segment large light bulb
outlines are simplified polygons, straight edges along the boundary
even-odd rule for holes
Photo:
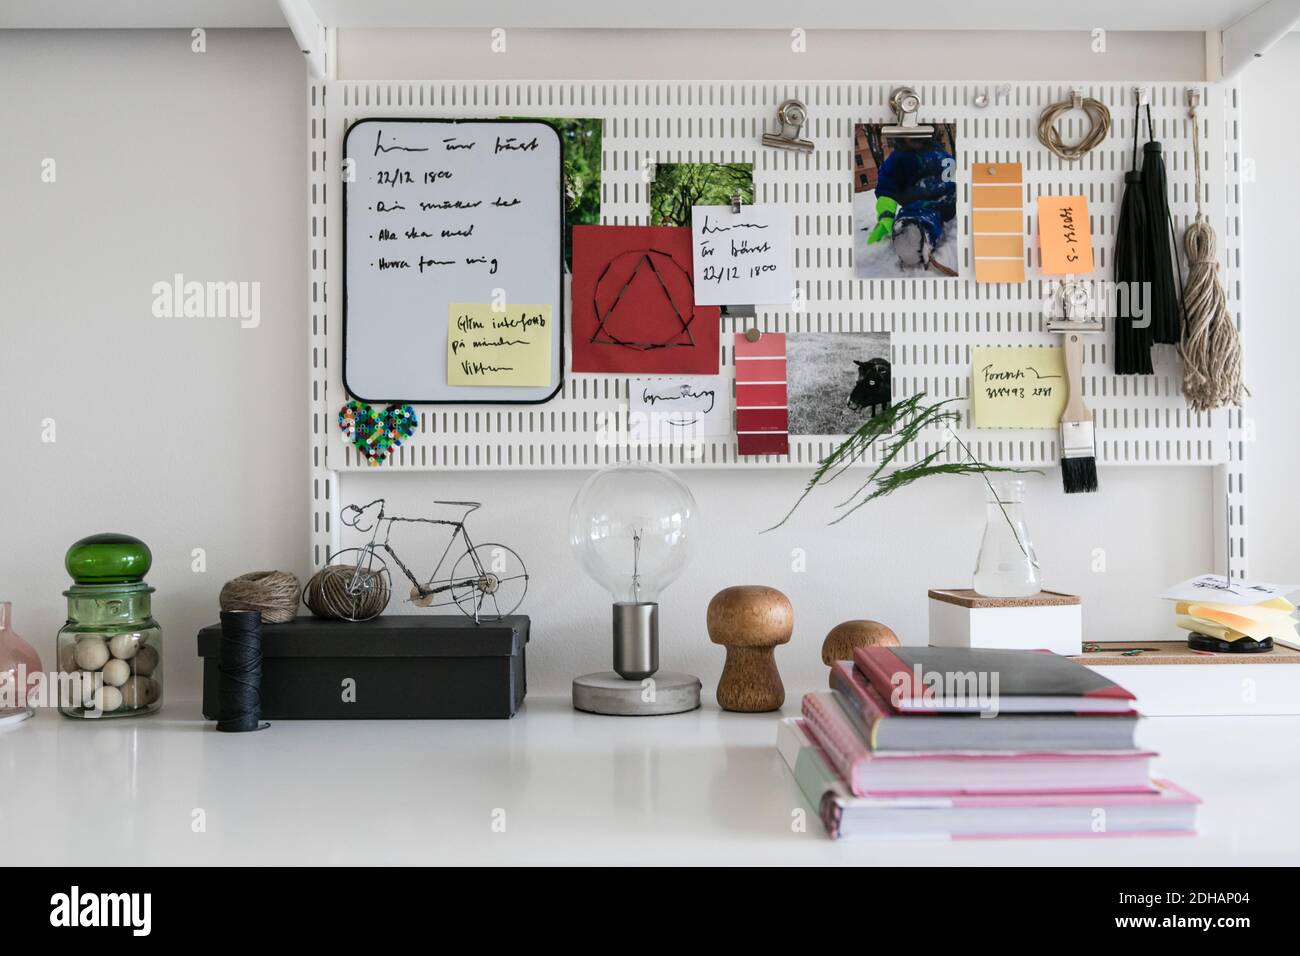
[[[570,543],[586,572],[610,593],[614,606],[614,670],[629,680],[650,675],[657,669],[657,604],[661,591],[678,578],[689,561],[692,526],[697,506],[689,490],[670,470],[654,464],[629,462],[608,467],[591,476],[577,493],[570,510]]]

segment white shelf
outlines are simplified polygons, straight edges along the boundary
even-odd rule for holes
[[[810,811],[808,833],[791,833],[792,812],[806,806],[774,747],[776,715],[724,714],[711,704],[692,714],[655,718],[598,717],[573,712],[565,699],[537,698],[510,721],[279,721],[258,734],[222,735],[200,719],[195,701],[172,701],[158,716],[91,723],[45,713],[0,735],[0,823],[4,823],[6,863],[134,866],[162,864],[764,864],[979,865],[984,864],[1091,865],[1286,864],[1300,858],[1300,830],[1293,823],[1300,768],[1284,754],[1300,732],[1300,718],[1155,718],[1142,722],[1138,741],[1161,752],[1157,770],[1203,798],[1195,838],[831,843]],[[787,716],[796,714],[802,688],[788,688]],[[505,810],[505,832],[493,832],[494,811]],[[204,813],[206,832],[191,829],[198,810]]]

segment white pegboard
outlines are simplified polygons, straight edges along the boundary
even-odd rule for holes
[[[316,562],[329,540],[334,473],[369,467],[340,437],[334,420],[345,398],[340,375],[341,189],[337,182],[343,132],[351,122],[366,116],[415,117],[571,116],[603,119],[602,218],[607,225],[648,223],[648,168],[655,162],[753,162],[756,202],[795,206],[795,278],[805,297],[803,311],[760,309],[756,319],[723,320],[722,373],[732,371],[730,333],[755,325],[766,332],[889,331],[892,335],[892,376],[896,398],[924,391],[933,398],[957,398],[967,427],[971,349],[978,345],[1056,345],[1060,338],[1044,331],[1041,305],[1047,286],[1038,276],[1033,211],[1039,193],[1085,194],[1089,203],[1098,278],[1110,278],[1114,229],[1132,145],[1133,83],[1077,83],[1110,107],[1114,120],[1111,138],[1076,164],[1065,163],[1039,145],[1034,134],[1042,108],[1069,95],[1072,83],[1014,83],[1003,98],[990,83],[909,83],[921,94],[921,120],[957,124],[963,272],[969,276],[969,167],[974,162],[1021,162],[1025,173],[1029,281],[1023,284],[976,284],[972,278],[869,280],[854,278],[852,266],[852,125],[889,120],[888,96],[897,83],[585,82],[424,83],[328,81],[310,84],[311,349]],[[622,447],[596,435],[595,425],[627,399],[627,376],[567,373],[561,394],[538,406],[418,406],[420,429],[382,468],[393,470],[593,468],[632,454],[677,467],[810,467],[836,445],[832,438],[790,436],[790,456],[737,457],[734,437],[702,440],[698,454],[684,458],[680,447]],[[1096,419],[1100,464],[1221,465],[1233,504],[1234,571],[1241,567],[1244,538],[1242,410],[1190,413],[1180,395],[1181,366],[1171,347],[1157,347],[1155,376],[1115,376],[1111,370],[1111,336],[1105,333],[1086,348],[1083,390]],[[1240,327],[1241,246],[1238,108],[1235,85],[1200,85],[1205,208],[1219,237],[1229,306]],[[1178,241],[1195,211],[1190,125],[1183,84],[1151,84],[1152,112],[1168,168],[1171,207]],[[957,431],[978,457],[997,464],[1053,465],[1058,455],[1056,432],[965,429]],[[803,134],[817,146],[811,155],[771,149],[759,144],[762,132],[775,129],[775,107],[791,96],[805,101],[811,119]],[[1067,142],[1082,137],[1084,120],[1074,113],[1061,124]],[[944,443],[938,433],[918,443],[908,461]],[[979,93],[989,94],[989,106],[974,105]]]

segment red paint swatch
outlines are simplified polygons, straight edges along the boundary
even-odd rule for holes
[[[736,424],[739,455],[788,454],[788,407],[784,333],[764,333],[757,342],[750,342],[742,332],[735,336],[736,398]]]

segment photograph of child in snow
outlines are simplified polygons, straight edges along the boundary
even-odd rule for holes
[[[954,124],[935,124],[933,134],[916,137],[884,136],[882,124],[856,124],[854,131],[854,247],[855,275],[864,278],[930,277],[937,278],[957,276],[959,263],[957,206],[955,128]]]

